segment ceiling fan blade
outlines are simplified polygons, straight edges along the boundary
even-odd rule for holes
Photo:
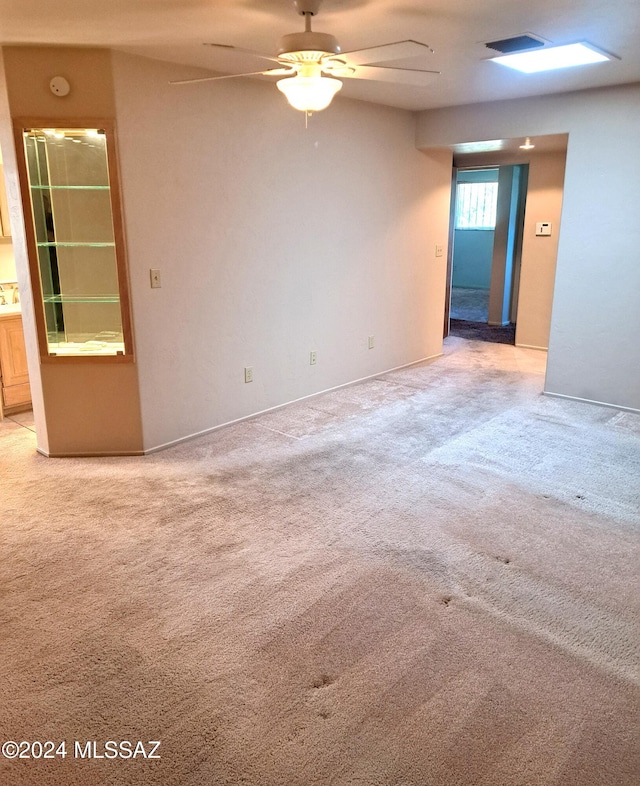
[[[345,77],[347,78],[353,76],[356,70],[356,67],[347,65],[346,63],[337,61],[332,61],[329,63],[321,65],[323,73],[330,77],[341,78]]]
[[[324,58],[322,62],[328,62],[334,59],[344,59],[350,65],[366,65],[397,60],[401,60],[433,53],[433,49],[429,45],[413,40],[405,40],[397,42],[342,53]]]
[[[380,66],[357,66],[351,74],[346,72],[335,75],[344,78],[364,79],[373,81],[398,83],[419,86],[428,86],[432,84],[434,76],[440,73],[439,71],[420,70],[399,68]]]
[[[172,80],[168,84],[177,85],[188,84],[237,78],[242,77],[262,75],[281,76],[291,76],[297,73],[296,69],[286,68],[275,68],[266,70],[234,74],[230,74],[206,77],[193,78],[181,80]]]
[[[237,54],[242,55],[250,56],[277,63],[281,61],[276,57],[248,49],[232,45],[212,43],[205,43],[204,45],[215,49],[228,52],[230,51]]]

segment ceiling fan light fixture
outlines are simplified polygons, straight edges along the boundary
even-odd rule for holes
[[[278,65],[259,70],[177,80],[172,80],[169,84],[187,84],[259,76],[285,77],[275,83],[294,109],[308,113],[320,111],[328,107],[336,94],[342,87],[342,79],[349,78],[404,83],[417,86],[426,86],[432,75],[441,72],[417,68],[403,68],[384,64],[398,62],[433,52],[432,48],[419,41],[408,39],[352,50],[343,54],[337,40],[333,35],[311,31],[311,20],[319,11],[322,0],[293,0],[298,13],[304,17],[305,29],[301,32],[282,36],[276,56],[224,44],[208,44],[224,51],[233,51]]]
[[[316,60],[325,55],[340,54],[341,50],[337,40],[333,35],[309,31],[299,33],[288,34],[281,37],[277,53],[280,60],[301,61],[308,60],[312,58]]]
[[[292,107],[300,111],[309,112],[321,111],[329,106],[336,93],[342,88],[342,82],[336,78],[322,76],[320,66],[302,66],[298,74],[294,77],[288,77],[277,81],[277,87],[285,96]]]

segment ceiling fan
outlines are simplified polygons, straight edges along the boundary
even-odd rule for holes
[[[317,14],[322,0],[294,0],[295,9],[305,20],[304,32],[288,34],[281,38],[277,54],[272,56],[233,46],[214,44],[207,44],[221,50],[230,50],[273,62],[279,65],[264,70],[172,81],[171,84],[185,84],[259,75],[281,76],[276,86],[286,97],[292,107],[307,113],[319,111],[329,106],[334,96],[342,87],[341,78],[350,78],[402,83],[420,86],[428,85],[436,71],[419,69],[391,67],[380,63],[397,61],[433,52],[430,46],[411,39],[342,53],[336,37],[330,34],[311,31],[311,18]]]

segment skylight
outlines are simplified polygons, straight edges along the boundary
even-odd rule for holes
[[[528,74],[588,64],[603,62],[614,59],[611,55],[606,54],[592,45],[584,42],[558,46],[548,47],[493,57],[490,60]]]

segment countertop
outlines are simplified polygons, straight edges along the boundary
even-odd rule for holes
[[[21,308],[20,304],[15,304],[13,305],[0,305],[0,318],[7,317],[15,317],[16,315],[21,316]]]

